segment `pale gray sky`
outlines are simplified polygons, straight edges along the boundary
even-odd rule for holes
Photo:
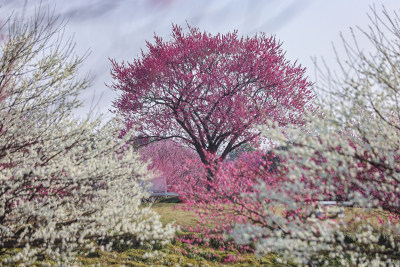
[[[373,3],[379,10],[383,3],[388,10],[395,10],[400,12],[400,0],[377,1],[367,0],[183,0],[55,0],[42,0],[42,6],[55,7],[56,13],[69,20],[66,30],[68,34],[74,34],[77,45],[77,52],[82,54],[90,48],[91,54],[81,71],[85,72],[90,71],[95,77],[93,87],[82,94],[82,99],[87,105],[76,113],[82,115],[88,111],[93,95],[97,98],[102,96],[98,106],[99,111],[107,114],[117,94],[103,84],[111,82],[109,57],[121,61],[131,61],[139,55],[141,49],[145,49],[145,40],[152,41],[154,33],[168,39],[172,28],[172,23],[185,27],[187,21],[191,26],[195,26],[212,33],[224,33],[237,29],[241,35],[253,35],[258,32],[263,32],[274,35],[283,43],[283,47],[287,52],[287,59],[296,60],[308,69],[309,79],[314,80],[314,72],[311,56],[325,57],[328,62],[334,62],[334,57],[331,46],[332,42],[339,43],[339,32],[348,32],[348,27],[365,26],[369,23],[366,14]],[[29,15],[40,2],[39,0],[0,0],[0,15],[5,18],[13,9],[15,14],[24,14]]]

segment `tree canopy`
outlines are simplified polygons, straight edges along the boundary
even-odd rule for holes
[[[306,110],[313,108],[309,101],[314,97],[304,69],[297,62],[292,63],[286,59],[280,44],[273,35],[269,37],[262,33],[252,37],[239,37],[236,30],[232,33],[212,35],[189,26],[186,34],[181,27],[173,25],[171,41],[164,41],[156,34],[154,43],[147,42],[147,51],[142,51],[141,57],[130,63],[118,63],[113,59],[111,74],[114,80],[111,87],[122,94],[113,102],[114,111],[124,116],[125,127],[123,134],[132,127],[138,126],[137,133],[142,138],[151,138],[155,141],[170,139],[180,142],[196,150],[203,163],[207,164],[207,153],[216,156],[220,159],[225,159],[230,152],[244,144],[257,140],[261,133],[255,128],[266,120],[265,116],[281,125],[302,123],[301,114]]]

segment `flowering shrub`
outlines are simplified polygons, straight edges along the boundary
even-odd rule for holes
[[[74,56],[71,43],[64,43],[59,39],[53,39],[60,29],[56,18],[37,13],[33,20],[25,23],[16,20],[9,28],[10,39],[3,44],[0,59],[0,95],[4,97],[0,102],[0,264],[31,264],[41,257],[49,257],[58,262],[68,262],[77,251],[92,251],[98,243],[101,249],[110,249],[114,243],[153,242],[165,243],[174,236],[174,228],[170,225],[162,227],[159,216],[148,208],[140,208],[141,198],[147,195],[137,181],[151,178],[146,167],[129,147],[125,146],[126,140],[117,138],[116,134],[121,127],[114,119],[101,127],[100,118],[78,121],[72,118],[71,111],[82,104],[76,98],[79,92],[89,85],[89,79],[76,79],[78,69],[84,59]]]
[[[186,176],[181,185],[177,187],[177,191],[185,204],[182,208],[194,211],[200,219],[199,224],[195,227],[188,230],[199,233],[195,239],[180,239],[185,243],[206,244],[219,249],[225,249],[232,250],[237,249],[248,252],[253,250],[250,246],[244,245],[239,247],[231,240],[225,240],[235,223],[256,222],[260,221],[260,204],[255,202],[250,202],[243,198],[241,194],[254,192],[254,185],[261,181],[268,187],[278,187],[282,175],[278,175],[276,165],[279,164],[279,158],[270,152],[263,152],[258,150],[253,152],[242,152],[235,161],[228,161],[220,162],[213,174],[213,180],[208,179],[205,166],[195,177],[191,176]]]
[[[285,162],[288,180],[281,183],[280,188],[271,188],[262,182],[255,186],[254,191],[243,196],[250,202],[259,203],[259,213],[269,215],[260,217],[263,223],[257,224],[250,222],[238,223],[231,235],[240,245],[255,241],[258,253],[273,252],[280,252],[286,261],[293,260],[299,264],[333,265],[332,259],[338,264],[348,266],[397,266],[400,262],[400,225],[398,220],[400,211],[400,168],[399,153],[400,149],[399,128],[400,115],[398,102],[400,83],[399,64],[399,16],[383,10],[383,16],[379,16],[372,8],[371,22],[372,26],[362,32],[371,42],[375,49],[370,55],[359,50],[356,39],[354,48],[344,39],[344,46],[348,56],[345,62],[340,61],[344,76],[336,79],[325,75],[326,84],[320,84],[329,97],[325,95],[321,99],[320,113],[308,116],[310,122],[301,129],[290,127],[285,127],[286,136],[281,134],[282,129],[272,123],[264,128],[264,134],[289,147],[289,151],[275,151]],[[317,200],[321,200],[328,196],[333,200],[346,200],[352,203],[365,213],[371,214],[378,219],[378,224],[374,224],[372,220],[367,220],[365,215],[354,215],[354,221],[349,222],[344,218],[329,219],[325,217],[317,218],[314,211],[318,204]],[[287,214],[295,214],[288,221],[286,216],[273,216],[271,208],[284,204]]]

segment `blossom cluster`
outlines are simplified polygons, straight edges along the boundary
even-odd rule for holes
[[[399,17],[397,13],[391,14],[384,9],[382,15],[372,8],[371,17],[371,27],[361,31],[374,47],[374,51],[368,54],[359,49],[356,36],[353,31],[355,47],[344,38],[344,46],[348,59],[339,61],[343,71],[343,76],[333,77],[329,76],[329,72],[321,71],[322,83],[316,84],[322,93],[319,112],[305,114],[307,122],[302,128],[286,126],[282,135],[282,128],[272,122],[262,127],[264,133],[288,150],[274,150],[285,162],[287,180],[280,184],[280,188],[271,188],[261,181],[254,192],[246,194],[245,198],[262,206],[261,212],[267,215],[262,217],[263,224],[241,223],[236,225],[232,235],[238,243],[255,242],[258,253],[273,252],[281,253],[285,261],[293,261],[299,264],[318,264],[328,266],[334,264],[330,259],[341,265],[371,266],[398,266],[400,258],[400,156],[399,124],[400,120],[398,99],[400,90],[399,53]],[[348,201],[354,205],[353,210],[361,210],[361,215],[354,215],[353,221],[338,217],[334,219],[316,216],[315,211],[322,200]],[[276,216],[271,210],[279,206],[283,206],[288,214],[293,213],[291,220],[287,220],[287,216]],[[378,224],[365,219],[366,215],[378,218]]]
[[[230,33],[214,35],[189,26],[186,32],[177,25],[173,25],[171,40],[166,41],[156,35],[153,43],[147,41],[147,49],[142,51],[141,57],[129,62],[118,63],[113,59],[111,74],[114,81],[110,87],[121,94],[113,103],[116,112],[124,118],[123,134],[132,127],[137,127],[138,136],[142,138],[152,138],[156,141],[170,139],[196,151],[203,163],[207,163],[207,153],[218,155],[221,160],[225,159],[229,153],[247,143],[256,142],[261,135],[255,126],[264,122],[263,112],[282,125],[290,123],[302,124],[301,114],[306,110],[312,109],[311,101],[314,97],[303,67],[295,62],[287,60],[281,44],[276,38],[262,33],[251,37],[240,37],[237,31]]]
[[[73,43],[64,41],[58,35],[63,25],[55,18],[39,11],[31,21],[9,20],[9,39],[2,44],[0,60],[0,246],[1,264],[21,263],[31,264],[42,257],[51,258],[57,262],[68,262],[78,252],[92,252],[98,245],[100,249],[109,249],[117,242],[128,243],[139,243],[144,241],[165,243],[173,237],[175,229],[170,225],[163,227],[157,214],[149,208],[141,208],[141,199],[149,194],[140,186],[139,181],[153,178],[135,151],[125,145],[127,140],[116,137],[121,126],[116,119],[101,125],[101,118],[92,118],[90,114],[85,120],[77,120],[72,115],[72,110],[81,105],[76,96],[91,84],[89,78],[78,79],[78,70],[84,59],[73,54]]]

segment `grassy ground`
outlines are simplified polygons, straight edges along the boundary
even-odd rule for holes
[[[235,259],[234,266],[281,266],[277,260],[277,256],[272,254],[266,257],[257,257],[252,254],[239,253],[238,251],[223,251],[211,246],[191,246],[174,239],[169,245],[158,248],[150,247],[138,248],[131,248],[110,252],[98,252],[92,257],[81,257],[79,261],[85,265],[118,266],[122,265],[131,266],[218,266],[224,265],[229,266],[234,264],[229,260]],[[152,204],[152,208],[161,215],[161,221],[164,225],[172,222],[182,227],[196,226],[197,222],[197,217],[194,213],[181,209],[181,204],[177,198],[168,198]],[[143,257],[147,253],[151,253],[156,251],[157,255],[150,258]],[[177,235],[196,235],[196,233],[178,232]]]
[[[235,261],[234,266],[280,266],[278,257],[273,254],[261,258],[251,254],[241,253],[238,251],[227,251],[220,250],[215,246],[191,246],[176,239],[166,246],[156,246],[147,244],[141,247],[116,247],[110,252],[104,252],[98,251],[78,258],[78,264],[82,264],[85,266],[189,266],[218,266],[225,265],[229,266],[233,265],[232,258]],[[196,215],[188,211],[180,209],[181,203],[177,203],[177,199],[170,198],[165,200],[154,203],[151,207],[160,214],[162,223],[165,224],[173,222],[183,227],[196,226],[197,222]],[[374,224],[379,225],[378,220],[374,218],[375,212],[371,212],[355,208],[346,208],[344,212],[346,221],[351,222],[352,217],[361,215]],[[197,235],[196,233],[192,233],[180,231],[177,236],[181,236]],[[355,225],[350,222],[349,230]],[[150,258],[149,254],[155,254]]]
[[[145,246],[140,248],[129,248],[121,249],[111,252],[97,252],[90,256],[80,257],[80,263],[88,266],[92,265],[111,266],[188,266],[218,266],[225,265],[230,266],[234,264],[230,260],[235,259],[234,266],[281,266],[277,261],[277,257],[272,254],[267,257],[257,257],[252,254],[239,253],[238,251],[224,251],[208,246],[191,246],[174,239],[171,243],[166,246],[160,247]],[[184,211],[179,207],[184,204],[178,203],[175,198],[171,198],[163,201],[154,203],[151,207],[160,214],[161,220],[164,225],[172,222],[183,227],[196,226],[197,222],[196,215],[188,211]],[[191,233],[179,231],[176,235],[181,236],[196,235],[196,233]],[[154,257],[145,257],[149,253],[156,253]]]
[[[161,246],[146,244],[140,247],[135,246],[125,247],[114,247],[112,251],[108,252],[97,250],[93,253],[79,256],[76,265],[91,266],[184,266],[188,267],[193,266],[219,266],[223,265],[228,266],[281,266],[277,260],[277,256],[272,254],[266,257],[256,257],[255,255],[247,253],[241,253],[238,251],[219,250],[216,246],[211,245],[207,246],[191,246],[176,239],[166,246]],[[196,215],[188,211],[184,211],[179,207],[183,204],[177,202],[175,198],[171,198],[166,200],[154,203],[152,207],[155,211],[159,213],[163,224],[172,223],[172,222],[183,227],[196,226],[197,222]],[[179,231],[176,236],[185,237],[192,236],[197,234],[184,231]],[[54,265],[52,262],[44,260],[46,264]],[[36,263],[39,267],[44,261]],[[149,254],[154,254],[150,258]],[[235,263],[232,263],[233,258]]]
[[[184,226],[194,226],[197,224],[197,220],[196,215],[191,212],[182,210],[179,206],[183,205],[179,203],[155,203],[152,208],[161,216],[161,221],[165,226],[165,224],[174,222],[179,225]]]
[[[172,243],[164,247],[154,249],[151,251],[157,251],[158,255],[149,259],[142,258],[145,254],[151,252],[150,248],[132,248],[115,252],[103,252],[92,258],[88,257],[79,258],[84,265],[100,264],[103,266],[123,265],[130,266],[218,266],[225,265],[229,266],[233,265],[238,266],[280,266],[277,255],[271,254],[266,257],[259,258],[252,254],[244,254],[237,251],[222,251],[216,248],[208,247],[191,247],[174,239]],[[173,222],[178,225],[185,227],[190,226],[195,226],[197,223],[196,215],[188,211],[184,211],[179,207],[184,204],[176,202],[174,197],[163,201],[154,203],[151,207],[160,214],[162,223],[165,224]],[[378,225],[378,221],[374,217],[375,212],[372,212],[356,208],[345,208],[344,212],[346,221],[350,222],[354,218],[361,215],[367,218],[372,223]],[[230,258],[235,258],[235,263],[228,262]],[[184,232],[179,232],[178,235],[184,235],[190,233]],[[350,223],[350,227],[355,226]]]
[[[281,266],[276,260],[277,258],[273,255],[268,256],[270,257],[259,258],[249,254],[240,254],[234,251],[221,251],[205,248],[185,249],[183,244],[174,241],[173,243],[156,250],[156,255],[150,258],[143,257],[147,253],[151,253],[150,249],[140,248],[136,248],[128,249],[116,252],[102,252],[90,257],[87,256],[79,258],[80,263],[89,266],[97,265],[102,266],[180,266],[217,266],[226,265],[230,266],[234,264],[227,262],[223,262],[235,256],[235,266]]]

